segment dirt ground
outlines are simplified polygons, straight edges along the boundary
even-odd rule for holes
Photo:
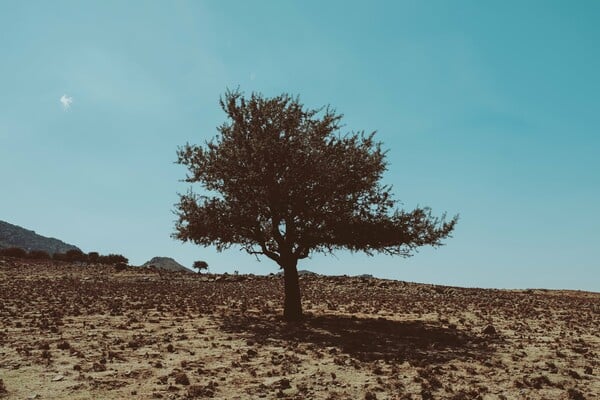
[[[306,320],[299,324],[286,324],[280,319],[283,287],[280,277],[198,275],[131,268],[118,272],[112,267],[95,265],[83,266],[0,258],[0,397],[11,399],[178,399],[208,398],[223,399],[554,399],[600,399],[600,293],[539,290],[512,291],[447,287],[368,278],[303,276],[301,282]]]

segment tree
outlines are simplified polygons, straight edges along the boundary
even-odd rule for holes
[[[68,250],[65,254],[65,259],[72,262],[79,261],[83,262],[87,261],[87,255],[80,250],[78,249],[70,249],[72,250]]]
[[[100,256],[98,252],[89,252],[87,256],[89,262],[92,263],[97,263],[99,260]]]
[[[100,255],[99,258],[99,263],[104,264],[117,264],[119,263],[128,264],[129,260],[125,256],[118,254],[109,254],[107,255]]]
[[[202,270],[208,270],[208,263],[204,261],[195,261],[193,264],[193,268],[198,270],[198,273],[201,273]]]
[[[184,181],[202,184],[205,194],[200,196],[191,190],[181,196],[176,206],[178,217],[174,237],[184,241],[191,241],[204,246],[215,245],[218,252],[237,244],[251,254],[265,256],[273,260],[283,269],[285,294],[284,299],[284,318],[289,321],[302,318],[301,297],[297,269],[298,260],[304,259],[313,253],[331,253],[342,248],[371,255],[377,253],[408,256],[418,247],[425,245],[440,246],[453,230],[458,218],[433,217],[429,208],[419,207],[411,211],[398,210],[396,201],[392,199],[391,187],[379,183],[386,168],[385,153],[373,133],[340,133],[342,115],[329,108],[306,109],[297,97],[285,94],[270,99],[254,92],[248,99],[237,91],[228,91],[219,101],[228,118],[218,129],[220,134],[203,146],[186,144],[178,149],[178,163],[187,167],[189,171]]]

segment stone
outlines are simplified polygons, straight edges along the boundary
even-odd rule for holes
[[[495,335],[497,332],[494,326],[492,325],[487,325],[483,331],[483,334],[488,335]]]

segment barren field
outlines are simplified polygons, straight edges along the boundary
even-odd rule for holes
[[[181,399],[204,398],[233,399],[534,399],[600,399],[600,293],[537,290],[517,291],[468,289],[353,277],[300,277],[307,320],[299,324],[286,324],[280,320],[283,287],[280,277],[196,275],[129,268],[120,272],[109,266],[81,266],[0,258],[0,397],[12,399]]]

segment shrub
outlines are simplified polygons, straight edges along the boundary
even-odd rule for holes
[[[115,270],[118,272],[125,270],[127,268],[127,264],[125,263],[120,262],[115,264]]]
[[[0,250],[0,255],[6,256],[8,257],[23,258],[27,257],[27,253],[24,249],[15,247],[10,247],[12,248],[8,248]]]
[[[122,263],[126,264],[128,263],[128,259],[122,255],[116,254],[111,254],[104,256],[105,255],[100,256],[98,261],[103,264],[113,264]]]
[[[89,262],[94,263],[98,262],[100,256],[98,252],[89,252],[87,256]]]
[[[101,255],[97,252],[91,252],[87,254],[84,253],[79,250],[70,250],[65,253],[56,253],[51,257],[55,260],[60,261],[67,261],[72,262],[76,261],[97,263],[104,264],[117,264],[119,263],[128,264],[128,259],[122,255],[117,254]]]
[[[81,250],[74,249],[70,250],[69,250],[65,253],[65,257],[67,261],[87,261],[87,255],[82,252]]]
[[[183,372],[179,372],[175,374],[175,383],[178,384],[186,386],[191,384],[190,383],[188,376]]]
[[[50,254],[44,251],[38,250],[32,250],[31,252],[30,250],[28,257],[32,259],[41,260],[47,260],[51,258]]]

